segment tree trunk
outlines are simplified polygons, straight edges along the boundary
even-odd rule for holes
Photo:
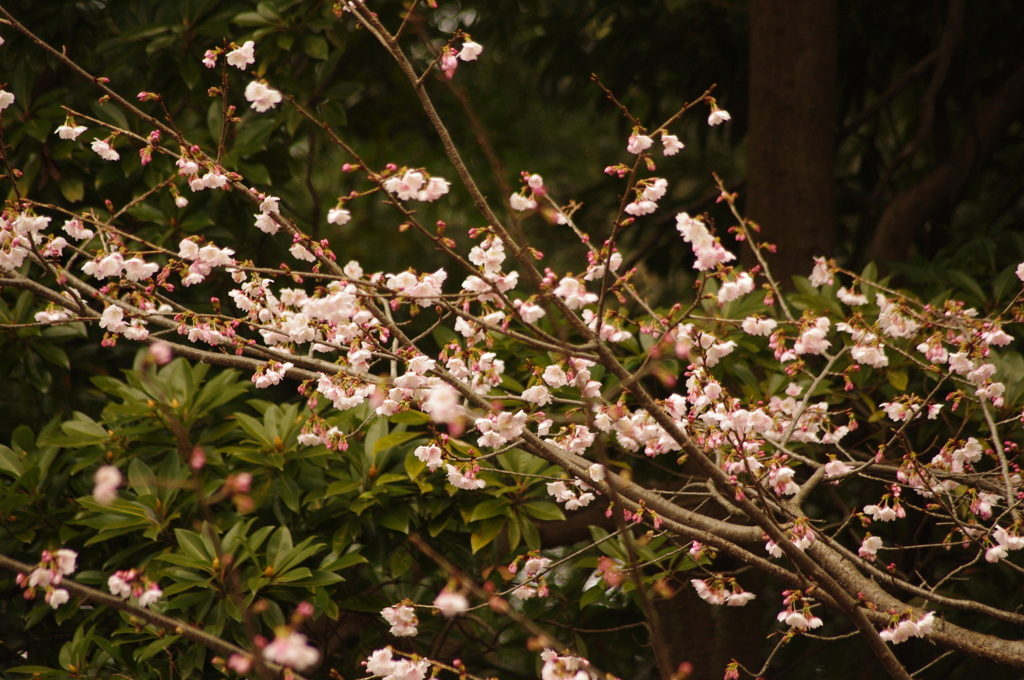
[[[810,274],[812,257],[833,255],[836,226],[835,187],[835,146],[837,54],[837,0],[752,0],[750,4],[750,57],[747,216],[762,227],[761,238],[779,246],[776,255],[768,254],[768,261],[776,278],[786,287],[794,274]]]
[[[952,210],[968,183],[987,162],[1010,126],[1024,114],[1024,62],[1021,62],[998,89],[981,103],[972,119],[970,128],[962,137],[946,160],[935,168],[916,185],[893,198],[881,215],[867,253],[867,260],[880,262],[904,259],[908,256],[914,237],[926,223],[937,215]]]

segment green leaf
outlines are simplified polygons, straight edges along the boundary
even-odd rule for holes
[[[507,520],[503,517],[493,517],[482,522],[479,528],[471,534],[471,549],[474,554],[484,547],[491,543],[501,531]]]
[[[510,520],[508,523],[508,548],[513,551],[518,547],[522,539],[522,533],[520,528],[520,524],[523,519],[517,512]]]
[[[422,436],[420,432],[394,432],[379,438],[374,444],[372,451],[374,455],[390,449],[416,438]]]
[[[287,527],[281,526],[271,536],[267,546],[266,559],[268,564],[274,567],[275,571],[279,570],[285,558],[293,549],[293,543],[291,533]]]
[[[75,448],[98,444],[106,442],[109,436],[106,430],[96,423],[90,420],[75,420],[62,423],[60,427],[69,438],[63,441],[60,445]]]
[[[174,635],[168,635],[149,644],[135,651],[134,658],[139,662],[144,661],[154,656],[164,650],[179,639],[182,636]]]
[[[431,520],[428,525],[428,532],[431,537],[435,538],[443,532],[452,519],[452,513],[446,512],[432,519]]]
[[[470,515],[469,522],[477,521],[487,519],[501,515],[503,515],[510,504],[509,500],[505,498],[497,498],[483,501],[474,507]]]
[[[334,559],[333,556],[334,554],[326,556],[325,561],[321,564],[320,569],[327,571],[337,571],[361,564],[365,564],[369,562],[364,556],[358,553],[350,553]]]
[[[344,495],[360,489],[362,485],[360,481],[340,480],[329,484],[324,494],[324,498],[336,495]]]
[[[232,19],[232,23],[241,26],[251,27],[260,26],[270,26],[274,24],[257,12],[243,12],[238,14]]]
[[[954,269],[948,269],[945,274],[948,276],[963,289],[975,296],[980,301],[987,301],[987,296],[977,281],[962,271]]]
[[[68,359],[68,353],[61,348],[48,342],[33,342],[32,349],[51,364],[57,366],[66,371],[71,371],[71,363]]]
[[[328,571],[317,570],[312,572],[310,576],[291,581],[291,586],[318,587],[323,587],[344,581],[345,579],[339,575]]]
[[[202,538],[198,534],[184,529],[176,528],[174,532],[178,542],[179,546],[185,554],[192,558],[208,564],[212,562],[213,556],[208,554]]]
[[[426,468],[426,463],[418,458],[414,453],[410,452],[406,457],[404,463],[405,470],[410,480],[415,480],[422,472]]]
[[[561,508],[556,504],[550,501],[538,500],[525,503],[523,507],[531,516],[541,520],[556,521],[564,520],[565,516]]]
[[[319,115],[323,121],[334,127],[345,127],[347,124],[347,112],[344,106],[341,102],[333,101],[327,101],[320,104],[317,108]],[[391,417],[392,422],[400,422],[394,419],[401,414],[397,414]]]
[[[422,425],[430,421],[430,417],[426,414],[419,411],[411,410],[398,413],[390,417],[390,421],[395,424],[418,425]]]
[[[275,486],[279,494],[281,500],[291,512],[298,513],[300,510],[300,495],[301,491],[295,481],[290,476],[282,476],[277,482]]]
[[[328,59],[328,42],[322,35],[312,34],[307,34],[303,40],[303,49],[306,54],[313,59],[324,60]]]
[[[16,478],[20,478],[24,470],[20,457],[11,449],[4,445],[0,445],[0,469],[9,472]]]
[[[539,532],[533,522],[524,516],[519,514],[520,526],[522,530],[523,538],[528,548],[532,550],[540,550],[541,544]]]
[[[372,455],[377,441],[388,434],[388,422],[386,418],[374,417],[366,428],[366,433],[364,441],[364,451],[368,456]]]
[[[379,512],[375,513],[375,517],[380,524],[385,527],[404,534],[409,534],[410,510],[407,505],[395,503],[392,507],[388,508],[383,512]]]
[[[410,569],[414,562],[413,556],[406,550],[399,549],[394,551],[389,559],[388,565],[392,578],[398,579]]]
[[[901,370],[891,370],[887,372],[887,379],[890,384],[899,391],[902,392],[906,390],[908,383],[908,376],[906,372]]]
[[[152,495],[156,496],[158,492],[158,486],[156,476],[150,468],[143,462],[137,458],[132,460],[129,466],[128,473],[129,486],[140,496]]]
[[[601,598],[606,593],[606,587],[601,583],[592,587],[582,594],[579,604],[581,609],[591,604]]]
[[[160,561],[192,569],[201,570],[209,566],[209,562],[202,560],[198,560],[187,556],[170,553],[155,555],[154,560]]]
[[[273,441],[261,422],[250,416],[243,413],[235,413],[234,416],[242,429],[251,437],[256,441],[266,446],[273,446]]]

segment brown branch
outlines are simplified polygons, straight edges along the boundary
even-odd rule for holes
[[[651,646],[654,652],[657,665],[662,680],[672,680],[673,670],[658,614],[643,580],[643,576],[638,564],[636,548],[631,529],[626,523],[622,504],[619,499],[614,476],[607,477],[607,487],[613,507],[613,515],[617,528],[623,539],[627,554],[629,571],[637,590],[649,633]],[[599,450],[599,458],[607,469],[608,465],[602,446]]]

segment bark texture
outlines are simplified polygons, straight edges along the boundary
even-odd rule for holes
[[[752,0],[750,7],[750,60],[747,216],[762,227],[762,238],[778,246],[779,257],[767,257],[777,279],[787,287],[793,274],[810,274],[812,256],[831,255],[834,251],[836,212],[834,183],[837,58],[837,0]]]

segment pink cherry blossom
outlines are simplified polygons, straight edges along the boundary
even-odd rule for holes
[[[434,606],[445,616],[451,618],[468,610],[469,606],[468,599],[460,593],[444,588],[434,601]]]
[[[338,225],[340,226],[348,223],[351,219],[351,213],[346,209],[338,207],[328,210],[327,223]]]
[[[405,604],[398,605],[384,608],[381,612],[382,617],[391,625],[390,634],[398,637],[413,636],[417,635],[417,631],[418,619],[412,606]]]
[[[513,193],[510,198],[510,205],[513,210],[522,211],[532,210],[537,208],[537,202],[533,199],[527,197],[520,193]]]
[[[668,134],[662,134],[661,139],[663,146],[663,152],[665,156],[672,156],[676,154],[680,151],[685,148],[684,143],[680,142],[677,136]]]
[[[45,601],[54,609],[56,609],[69,600],[69,592],[64,589],[54,589],[56,590],[48,591],[45,597]]]
[[[72,218],[74,219],[67,220],[63,226],[63,230],[70,236],[78,240],[86,240],[92,238],[95,232],[85,227],[79,218]]]
[[[254,41],[247,41],[240,47],[231,51],[226,54],[226,62],[230,65],[245,71],[247,66],[255,62],[254,45]]]
[[[252,81],[247,86],[244,93],[246,99],[250,102],[253,109],[261,113],[273,108],[282,101],[282,97],[281,93],[262,82],[258,81]]]
[[[120,333],[128,328],[128,324],[123,319],[124,313],[120,306],[110,305],[105,308],[100,320],[99,326],[108,330],[113,333]]]
[[[709,116],[708,123],[711,126],[716,126],[726,121],[731,120],[731,116],[727,111],[719,109],[715,106]]]
[[[416,458],[424,462],[430,471],[433,472],[443,464],[443,450],[435,444],[423,446],[419,446],[413,451]]]
[[[268,661],[302,671],[316,665],[320,659],[319,651],[309,644],[305,636],[289,629],[278,629],[274,640],[263,649],[263,657]]]
[[[598,297],[596,294],[587,292],[583,283],[577,279],[572,277],[565,277],[560,282],[553,292],[558,297],[564,301],[567,308],[574,310],[598,301]]]
[[[629,137],[627,145],[627,152],[634,154],[638,154],[652,146],[653,142],[652,138],[648,136],[635,133]]]
[[[68,140],[75,140],[84,132],[89,128],[82,126],[70,126],[65,124],[58,127],[55,132],[61,139]]]
[[[120,157],[117,151],[115,151],[107,140],[103,140],[97,139],[92,142],[91,146],[92,150],[105,160],[110,161],[117,161]]]
[[[476,60],[483,50],[482,46],[470,40],[467,40],[463,43],[462,48],[458,54],[458,58],[464,61],[472,61]]]
[[[859,556],[869,561],[874,561],[878,550],[884,545],[881,537],[868,535],[864,539],[858,550]]]
[[[834,280],[832,273],[827,261],[824,257],[814,257],[814,266],[809,280],[812,286],[819,287],[832,284]]]

